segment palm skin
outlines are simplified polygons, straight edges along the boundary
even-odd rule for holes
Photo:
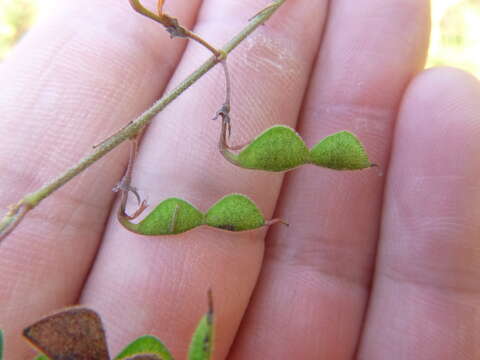
[[[232,142],[243,143],[274,123],[295,126],[310,145],[326,135],[344,129],[354,132],[364,142],[373,162],[381,164],[385,177],[374,171],[340,172],[305,167],[283,175],[237,169],[222,159],[216,146],[220,123],[209,121],[224,99],[222,72],[215,69],[157,117],[142,142],[132,182],[154,203],[171,196],[181,196],[205,210],[221,196],[233,192],[249,194],[268,217],[286,218],[292,226],[237,234],[202,228],[174,237],[149,238],[129,233],[116,222],[112,189],[121,176],[129,153],[126,145],[57,192],[27,217],[23,224],[0,246],[0,325],[7,333],[7,359],[29,359],[33,355],[20,337],[20,330],[43,315],[76,302],[98,310],[105,322],[112,355],[137,336],[150,332],[163,340],[178,359],[184,358],[190,336],[205,308],[206,289],[213,288],[217,317],[215,359],[476,359],[480,353],[480,254],[478,245],[480,209],[479,165],[480,86],[475,78],[451,68],[422,71],[428,45],[430,4],[425,0],[300,0],[287,2],[272,19],[228,58],[233,79]],[[133,12],[127,1],[93,0],[87,4],[71,1],[59,2],[53,14],[39,24],[0,67],[1,142],[0,147],[0,206],[5,207],[63,170],[102,139],[136,116],[164,92],[194,70],[209,54],[197,45],[169,39],[160,26]],[[268,1],[181,0],[168,2],[168,11],[211,43],[220,46],[238,31],[252,14],[267,5]]]

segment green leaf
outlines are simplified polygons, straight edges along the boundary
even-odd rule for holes
[[[203,316],[198,325],[194,333],[189,347],[188,360],[210,360],[213,349],[213,304],[211,291],[209,291],[209,309],[207,313]]]
[[[262,133],[243,150],[242,150],[236,158],[238,165],[245,168],[278,172],[288,170],[304,164],[310,160],[310,156],[309,151],[301,137],[291,128],[279,125],[271,128]]]
[[[352,134],[346,131],[342,131],[329,136],[325,138],[316,145],[315,145],[311,151],[312,162],[319,166],[337,170],[357,170],[367,168],[372,166],[368,158],[368,156],[363,146],[357,138]]]
[[[204,223],[204,215],[200,211],[184,200],[176,198],[170,198],[160,203],[148,216],[135,226],[135,231],[145,235],[155,235],[178,234],[184,232],[201,225]]]
[[[0,330],[0,360],[3,360],[4,344],[4,339],[3,330]]]
[[[258,228],[265,225],[265,220],[262,214],[255,204],[246,196],[238,194],[232,194],[223,198],[210,208],[206,215],[206,221],[207,225],[218,228],[231,231],[244,231]]]
[[[125,359],[139,355],[147,354],[152,355],[156,355],[162,360],[173,360],[173,358],[166,346],[157,338],[148,334],[137,339],[127,346],[120,354],[115,357],[115,360],[120,360]]]
[[[37,358],[36,356],[34,360],[50,360],[47,356],[42,354],[43,355],[38,355]]]

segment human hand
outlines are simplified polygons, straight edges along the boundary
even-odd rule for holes
[[[270,21],[228,57],[233,79],[232,142],[242,143],[274,124],[295,125],[309,146],[334,131],[351,130],[363,141],[373,162],[380,164],[386,175],[380,178],[374,170],[341,173],[307,166],[283,175],[238,169],[226,162],[216,150],[220,123],[209,121],[224,99],[223,72],[215,69],[157,117],[142,142],[132,181],[154,204],[169,196],[180,196],[204,210],[224,195],[235,191],[249,195],[268,216],[286,219],[292,226],[234,234],[205,227],[174,237],[144,237],[129,233],[116,222],[112,189],[122,175],[127,159],[128,146],[123,147],[44,201],[0,246],[0,326],[7,332],[6,358],[32,358],[20,336],[21,329],[47,313],[77,302],[97,310],[104,320],[112,355],[135,337],[150,333],[162,339],[178,359],[185,358],[189,338],[205,308],[207,288],[213,289],[216,314],[215,359],[247,359],[350,359],[357,356],[362,359],[474,359],[480,352],[478,225],[480,214],[477,155],[479,151],[480,85],[472,77],[451,69],[432,69],[414,77],[423,68],[428,44],[429,12],[427,0],[357,1],[296,0],[287,2]],[[76,161],[94,145],[143,111],[168,87],[174,86],[211,54],[194,44],[169,39],[161,27],[131,11],[127,1],[93,1],[86,3],[60,1],[54,15],[34,29],[0,68],[1,141],[0,146],[0,204],[3,208],[33,190]],[[269,1],[171,0],[165,5],[187,26],[219,46],[239,30],[248,18]]]

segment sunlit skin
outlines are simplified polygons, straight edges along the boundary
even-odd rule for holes
[[[295,127],[309,147],[329,134],[344,130],[354,132],[364,144],[371,160],[381,166],[384,177],[373,169],[342,173],[306,165],[285,175],[236,168],[222,158],[217,145],[221,122],[211,120],[224,101],[224,76],[219,66],[158,115],[142,139],[131,182],[152,205],[174,195],[195,204],[202,212],[227,193],[248,194],[268,218],[283,218],[291,224],[236,234],[204,227],[175,237],[143,237],[127,231],[117,222],[114,187],[123,176],[130,146],[123,146],[43,202],[0,246],[0,326],[6,331],[6,359],[32,359],[33,353],[20,337],[22,329],[44,315],[76,302],[95,309],[104,319],[111,355],[139,336],[149,333],[161,338],[177,359],[185,359],[191,335],[205,309],[205,292],[211,287],[215,301],[216,319],[215,359],[310,359],[427,360],[476,359],[480,353],[480,254],[479,250],[480,224],[480,86],[477,79],[459,70],[444,68],[423,71],[429,35],[429,3],[425,0],[290,0],[266,24],[228,57],[232,78],[231,143],[242,144],[276,123]],[[179,83],[211,54],[193,42],[169,38],[161,25],[134,12],[127,1],[93,0],[89,2],[61,1],[55,11],[28,34],[0,68],[0,205],[3,209],[77,161],[95,145],[141,113],[165,91]],[[219,47],[270,1],[173,0],[167,5],[183,25]],[[127,210],[136,210],[133,200]],[[154,9],[156,1],[144,5]]]

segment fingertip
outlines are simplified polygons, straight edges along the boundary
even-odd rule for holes
[[[478,183],[480,168],[478,157],[480,150],[480,83],[471,75],[458,69],[442,67],[424,71],[413,80],[403,98],[394,135],[394,143],[384,198],[382,221],[373,288],[359,353],[360,358],[377,359],[392,358],[392,354],[401,354],[403,358],[430,359],[471,357],[478,353],[478,322],[472,321],[472,312],[478,311],[479,277],[480,272],[478,246],[480,230],[478,226],[480,190]]]
[[[441,156],[436,159],[440,165],[448,154],[472,154],[480,151],[479,145],[480,127],[480,81],[467,72],[452,67],[437,67],[422,72],[412,81],[403,98],[398,119],[393,152],[402,151],[421,151],[428,150],[430,154]],[[402,146],[401,142],[406,142],[409,146]],[[431,161],[435,159],[428,155]],[[447,148],[451,151],[443,151]]]
[[[479,211],[476,200],[480,196],[478,185],[480,174],[480,162],[477,157],[480,152],[480,83],[474,76],[454,68],[440,67],[422,72],[410,85],[403,99],[395,131],[392,153],[385,194],[382,232],[392,234],[381,240],[381,258],[389,258],[388,262],[379,260],[379,264],[393,273],[407,273],[410,278],[421,279],[426,283],[447,287],[459,286],[470,289],[477,282],[472,269],[476,267],[467,257],[478,234],[477,220]],[[418,268],[436,269],[436,271],[422,272]],[[461,277],[454,276],[462,273]]]
[[[455,117],[454,110],[473,110],[478,113],[478,99],[480,95],[480,82],[476,77],[469,73],[458,68],[442,66],[428,69],[419,74],[411,83],[406,92],[402,102],[401,110],[412,108],[422,108],[431,111],[432,115],[438,116],[446,111]]]

